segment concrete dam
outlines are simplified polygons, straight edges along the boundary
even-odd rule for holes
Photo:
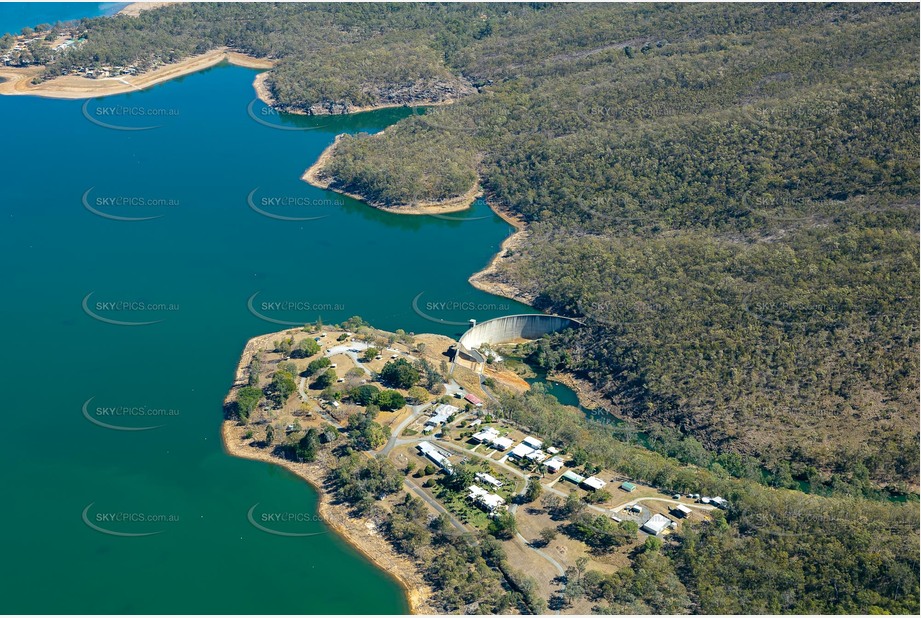
[[[485,357],[477,350],[481,345],[486,344],[494,345],[516,341],[539,339],[545,335],[557,332],[572,327],[582,325],[578,320],[561,316],[540,314],[519,314],[492,319],[474,325],[461,336],[458,347],[459,352],[478,364],[485,363]]]

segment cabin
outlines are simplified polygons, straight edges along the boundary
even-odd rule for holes
[[[469,393],[465,395],[464,399],[470,403],[477,407],[481,407],[483,405],[483,401],[475,395]]]
[[[447,455],[430,442],[425,441],[418,443],[417,448],[421,454],[440,467],[444,472],[453,473],[453,467]]]
[[[522,443],[514,447],[510,453],[509,452],[509,457],[513,457],[519,459],[525,458],[529,455],[534,452],[534,449]]]
[[[532,461],[535,461],[539,463],[544,461],[549,456],[541,450],[535,450],[530,453],[526,455],[526,458]]]
[[[632,483],[624,481],[620,486],[620,490],[621,489],[627,492],[632,492],[636,489],[636,485]]]
[[[499,495],[491,493],[476,485],[471,485],[468,489],[468,499],[491,514],[505,504],[505,500]]]
[[[562,474],[561,479],[568,481],[579,486],[586,478],[578,474],[571,470],[570,470]]]
[[[499,437],[499,431],[493,427],[488,427],[472,435],[471,437],[475,442],[480,443],[487,443]]]
[[[671,511],[675,516],[683,519],[689,517],[691,514],[691,509],[684,505],[680,505],[675,506]]]
[[[503,487],[503,483],[491,475],[487,473],[476,473],[475,478],[480,481],[491,485],[497,488]]]
[[[530,447],[535,450],[540,450],[543,446],[543,442],[540,440],[531,436],[525,437],[522,443]]]

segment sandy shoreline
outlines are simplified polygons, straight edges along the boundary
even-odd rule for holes
[[[404,590],[411,614],[437,614],[436,609],[429,603],[435,592],[424,580],[418,566],[412,560],[396,551],[386,539],[382,537],[366,519],[350,517],[348,506],[335,503],[323,483],[327,470],[322,463],[299,463],[273,457],[268,451],[252,445],[252,438],[246,439],[244,435],[247,429],[230,420],[223,420],[221,428],[221,436],[225,452],[235,457],[274,464],[286,469],[310,484],[318,494],[318,513],[326,524],[348,543],[396,580]],[[281,333],[276,332],[251,338],[245,346],[235,373],[233,386],[225,399],[225,404],[233,399],[236,388],[246,384],[249,364],[256,352],[270,346],[271,342],[278,339]]]
[[[132,17],[136,17],[143,11],[157,8],[174,3],[170,2],[135,2],[129,4],[118,12],[117,15],[124,15]]]
[[[525,293],[518,288],[506,282],[500,280],[502,266],[513,259],[505,254],[509,252],[516,254],[530,235],[523,220],[519,217],[507,210],[499,207],[489,199],[487,203],[494,212],[514,228],[515,232],[508,237],[502,242],[499,252],[495,254],[486,267],[472,275],[467,281],[474,287],[485,292],[520,302],[529,306],[533,305],[534,297]]]
[[[397,581],[404,590],[411,614],[434,614],[438,612],[428,603],[434,592],[422,578],[415,564],[395,551],[390,544],[368,525],[365,520],[350,517],[346,506],[333,503],[330,494],[322,487],[325,470],[321,465],[300,463],[275,458],[265,451],[248,445],[249,440],[242,439],[246,428],[238,427],[236,421],[223,421],[221,431],[225,452],[232,456],[281,466],[309,483],[318,494],[318,512],[325,524],[331,528],[343,539]]]
[[[238,66],[260,69],[268,69],[274,67],[274,61],[267,59],[256,58],[224,48],[220,48],[185,59],[179,62],[161,66],[153,70],[134,76],[124,76],[94,79],[70,75],[57,77],[37,85],[32,85],[31,80],[43,71],[43,67],[0,67],[0,76],[6,81],[0,82],[0,95],[28,95],[64,99],[80,99],[116,95],[145,89],[160,83],[207,69],[225,61]]]
[[[318,188],[330,190],[363,202],[369,206],[381,210],[397,214],[412,215],[429,215],[456,212],[468,209],[477,198],[483,195],[478,181],[463,195],[448,199],[435,202],[422,202],[398,207],[381,205],[370,202],[364,196],[339,189],[331,186],[333,179],[322,174],[323,167],[328,163],[341,136],[336,136],[334,142],[323,151],[315,163],[304,172],[302,180]]]

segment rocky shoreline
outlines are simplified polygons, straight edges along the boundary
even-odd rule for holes
[[[375,203],[360,194],[349,192],[333,186],[335,179],[325,174],[323,169],[333,155],[334,149],[340,140],[341,136],[336,136],[334,142],[322,152],[317,161],[304,172],[301,179],[309,184],[318,188],[335,191],[340,194],[363,202],[371,207],[396,214],[413,215],[424,215],[441,214],[462,211],[468,209],[477,198],[483,195],[478,181],[463,195],[445,200],[415,203],[410,205],[390,206]]]

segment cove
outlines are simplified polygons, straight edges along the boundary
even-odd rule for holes
[[[6,350],[1,364],[6,388],[5,506],[0,512],[5,537],[5,612],[14,613],[404,613],[408,608],[401,587],[318,521],[296,522],[291,530],[327,533],[301,538],[274,536],[255,528],[246,517],[255,504],[262,513],[315,513],[317,496],[310,486],[274,465],[231,458],[220,442],[221,405],[244,343],[253,336],[320,319],[331,324],[358,315],[380,329],[460,335],[469,321],[531,311],[528,307],[475,290],[466,279],[487,264],[511,229],[482,202],[449,218],[394,215],[304,183],[299,177],[340,132],[379,131],[411,113],[395,108],[346,117],[308,118],[278,115],[253,99],[253,69],[220,66],[138,92],[88,102],[0,96],[6,146],[0,155],[5,180],[0,208]],[[84,410],[109,409],[111,425],[157,428],[138,431],[110,430],[87,421]]]

